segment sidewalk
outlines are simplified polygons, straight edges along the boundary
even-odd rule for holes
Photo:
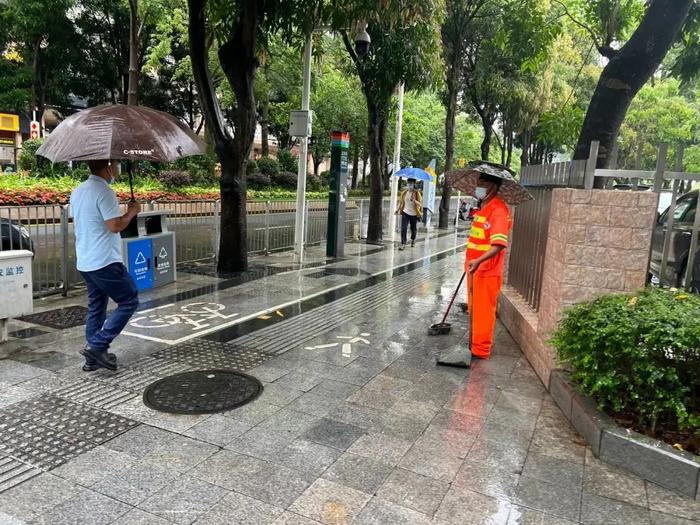
[[[499,325],[493,359],[476,362],[470,371],[434,367],[435,353],[466,341],[465,314],[453,311],[451,335],[428,338],[426,327],[438,320],[462,271],[464,239],[450,235],[430,240],[402,253],[355,244],[350,249],[366,254],[321,267],[294,269],[287,255],[268,257],[265,262],[283,271],[241,284],[231,279],[180,273],[178,287],[142,297],[144,305],[115,347],[122,369],[117,373],[80,371],[81,326],[10,342],[13,353],[0,366],[0,524],[32,523],[53,524],[307,524],[312,523],[413,524],[516,524],[625,523],[684,524],[700,519],[700,506],[598,462],[565,420],[508,334]],[[198,416],[171,415],[148,410],[140,399],[145,385],[174,372],[213,366],[240,369],[264,382],[264,393],[254,402],[221,414]],[[46,301],[46,308],[82,304],[82,297]],[[319,249],[310,261],[325,262]]]

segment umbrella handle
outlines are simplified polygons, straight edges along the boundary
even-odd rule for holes
[[[127,165],[127,169],[129,180],[131,198],[130,199],[131,202],[135,202],[134,192],[133,185],[133,179],[132,162],[128,160]]]

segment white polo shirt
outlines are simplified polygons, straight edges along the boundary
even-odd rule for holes
[[[76,244],[77,269],[82,272],[88,272],[98,270],[116,262],[122,263],[121,244],[120,234],[111,232],[104,221],[116,218],[121,216],[118,199],[106,180],[92,174],[88,179],[77,187],[72,193],[70,199],[70,208],[74,221]]]

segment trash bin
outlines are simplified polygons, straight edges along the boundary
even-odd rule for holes
[[[0,341],[7,341],[7,319],[23,316],[33,312],[32,265],[33,252],[26,250],[9,250],[0,252],[0,295],[1,299],[0,304]]]
[[[138,290],[145,290],[171,283],[176,280],[175,233],[167,230],[169,210],[162,210],[139,213],[122,233],[122,252],[125,265],[135,281]]]

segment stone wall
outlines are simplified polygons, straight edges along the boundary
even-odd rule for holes
[[[632,291],[645,286],[648,260],[658,197],[655,193],[599,190],[555,189],[553,192],[539,313],[532,311],[525,302],[514,299],[514,290],[506,290],[500,302],[503,321],[521,346],[543,381],[548,384],[549,372],[554,365],[553,353],[545,343],[552,331],[557,325],[565,308],[579,302],[589,300],[607,293]],[[532,341],[535,334],[538,341]]]

